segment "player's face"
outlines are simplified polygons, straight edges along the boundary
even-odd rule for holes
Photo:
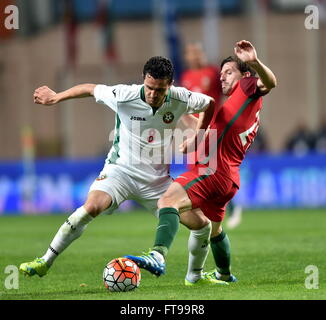
[[[220,78],[222,87],[222,91],[224,95],[228,95],[236,84],[243,76],[237,67],[237,63],[235,62],[228,62],[223,65],[220,75]]]
[[[172,83],[170,83],[168,79],[156,79],[151,76],[147,73],[144,79],[144,87],[145,97],[146,103],[147,103],[152,107],[160,107],[163,103],[168,93],[168,89],[171,87]]]

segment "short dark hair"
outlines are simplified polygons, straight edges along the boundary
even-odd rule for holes
[[[243,74],[247,72],[250,72],[251,76],[255,76],[256,75],[256,71],[249,66],[249,65],[238,58],[239,57],[233,56],[229,56],[222,61],[221,66],[221,70],[225,64],[229,62],[235,62],[237,65],[238,70]]]
[[[174,69],[171,61],[168,59],[164,57],[160,56],[155,56],[151,58],[145,63],[143,70],[143,76],[145,77],[147,73],[155,79],[168,79],[170,84],[173,80],[174,73]]]

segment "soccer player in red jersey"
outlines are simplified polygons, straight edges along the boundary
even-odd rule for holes
[[[262,96],[266,95],[270,90],[276,86],[276,78],[272,71],[259,60],[254,46],[248,41],[243,40],[236,43],[234,50],[235,56],[222,60],[220,78],[222,85],[222,91],[228,98],[215,114],[210,124],[209,133],[205,138],[205,144],[209,147],[194,169],[179,176],[170,186],[158,202],[159,212],[159,223],[153,248],[147,255],[139,256],[128,256],[141,267],[150,271],[157,266],[165,266],[165,258],[178,230],[179,224],[179,215],[189,208],[200,208],[205,216],[211,220],[212,226],[211,245],[217,269],[213,271],[216,279],[231,282],[237,281],[230,271],[229,241],[222,227],[226,204],[233,198],[240,186],[239,166],[244,158],[246,151],[253,141],[259,126],[259,113],[262,107]],[[180,148],[184,153],[191,145],[196,144],[197,135],[187,140]],[[189,280],[185,278],[185,284],[194,285]],[[216,250],[217,246],[221,250]],[[258,77],[253,76],[257,73]]]
[[[203,93],[214,98],[217,107],[221,106],[222,94],[221,81],[217,76],[220,72],[220,68],[214,65],[208,63],[207,58],[201,43],[196,42],[194,43],[188,43],[185,47],[185,52],[184,57],[188,68],[181,74],[181,85],[191,91]],[[227,207],[228,216],[227,225],[230,230],[236,227],[240,224],[242,217],[242,209],[241,205],[236,204],[232,201],[230,201]],[[198,118],[199,114],[194,114],[183,118],[182,120],[186,127],[196,129],[197,122],[191,118],[196,117]],[[191,170],[195,167],[197,152],[187,153],[187,170]]]

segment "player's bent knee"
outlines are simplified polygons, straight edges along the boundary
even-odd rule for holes
[[[158,201],[157,206],[160,209],[168,207],[172,207],[178,209],[177,203],[171,197],[163,195]]]
[[[91,192],[84,206],[85,210],[92,216],[95,217],[99,215],[102,212],[109,208],[112,202],[112,200],[111,196],[103,192],[100,191]]]
[[[200,211],[196,209],[194,210],[183,212],[180,216],[180,222],[188,228],[188,229],[193,230],[199,230],[205,227],[209,224],[210,224],[210,220]]]
[[[168,189],[165,193],[158,201],[157,205],[159,209],[167,207],[172,207],[177,209],[183,211],[191,209],[191,202],[186,192],[183,188],[179,183],[172,183]]]
[[[87,212],[93,217],[94,217],[98,216],[101,212],[105,210],[106,209],[104,209],[100,206],[96,205],[98,204],[90,203],[85,203],[84,206]]]
[[[222,222],[212,222],[212,227],[211,238],[218,236],[223,230],[222,226]]]

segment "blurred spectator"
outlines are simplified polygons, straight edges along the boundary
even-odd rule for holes
[[[313,151],[314,149],[314,136],[313,134],[308,128],[304,122],[301,122],[298,126],[296,130],[290,135],[286,141],[285,145],[285,149],[288,151],[293,153],[297,155],[303,155]]]
[[[324,115],[321,119],[321,121],[314,138],[314,148],[315,152],[320,153],[326,153],[326,115]]]
[[[188,68],[185,70],[181,76],[181,85],[192,91],[203,93],[208,95],[214,98],[217,103],[219,103],[221,96],[221,85],[219,79],[219,69],[217,66],[208,64],[207,60],[206,55],[200,42],[186,44],[184,57]]]

